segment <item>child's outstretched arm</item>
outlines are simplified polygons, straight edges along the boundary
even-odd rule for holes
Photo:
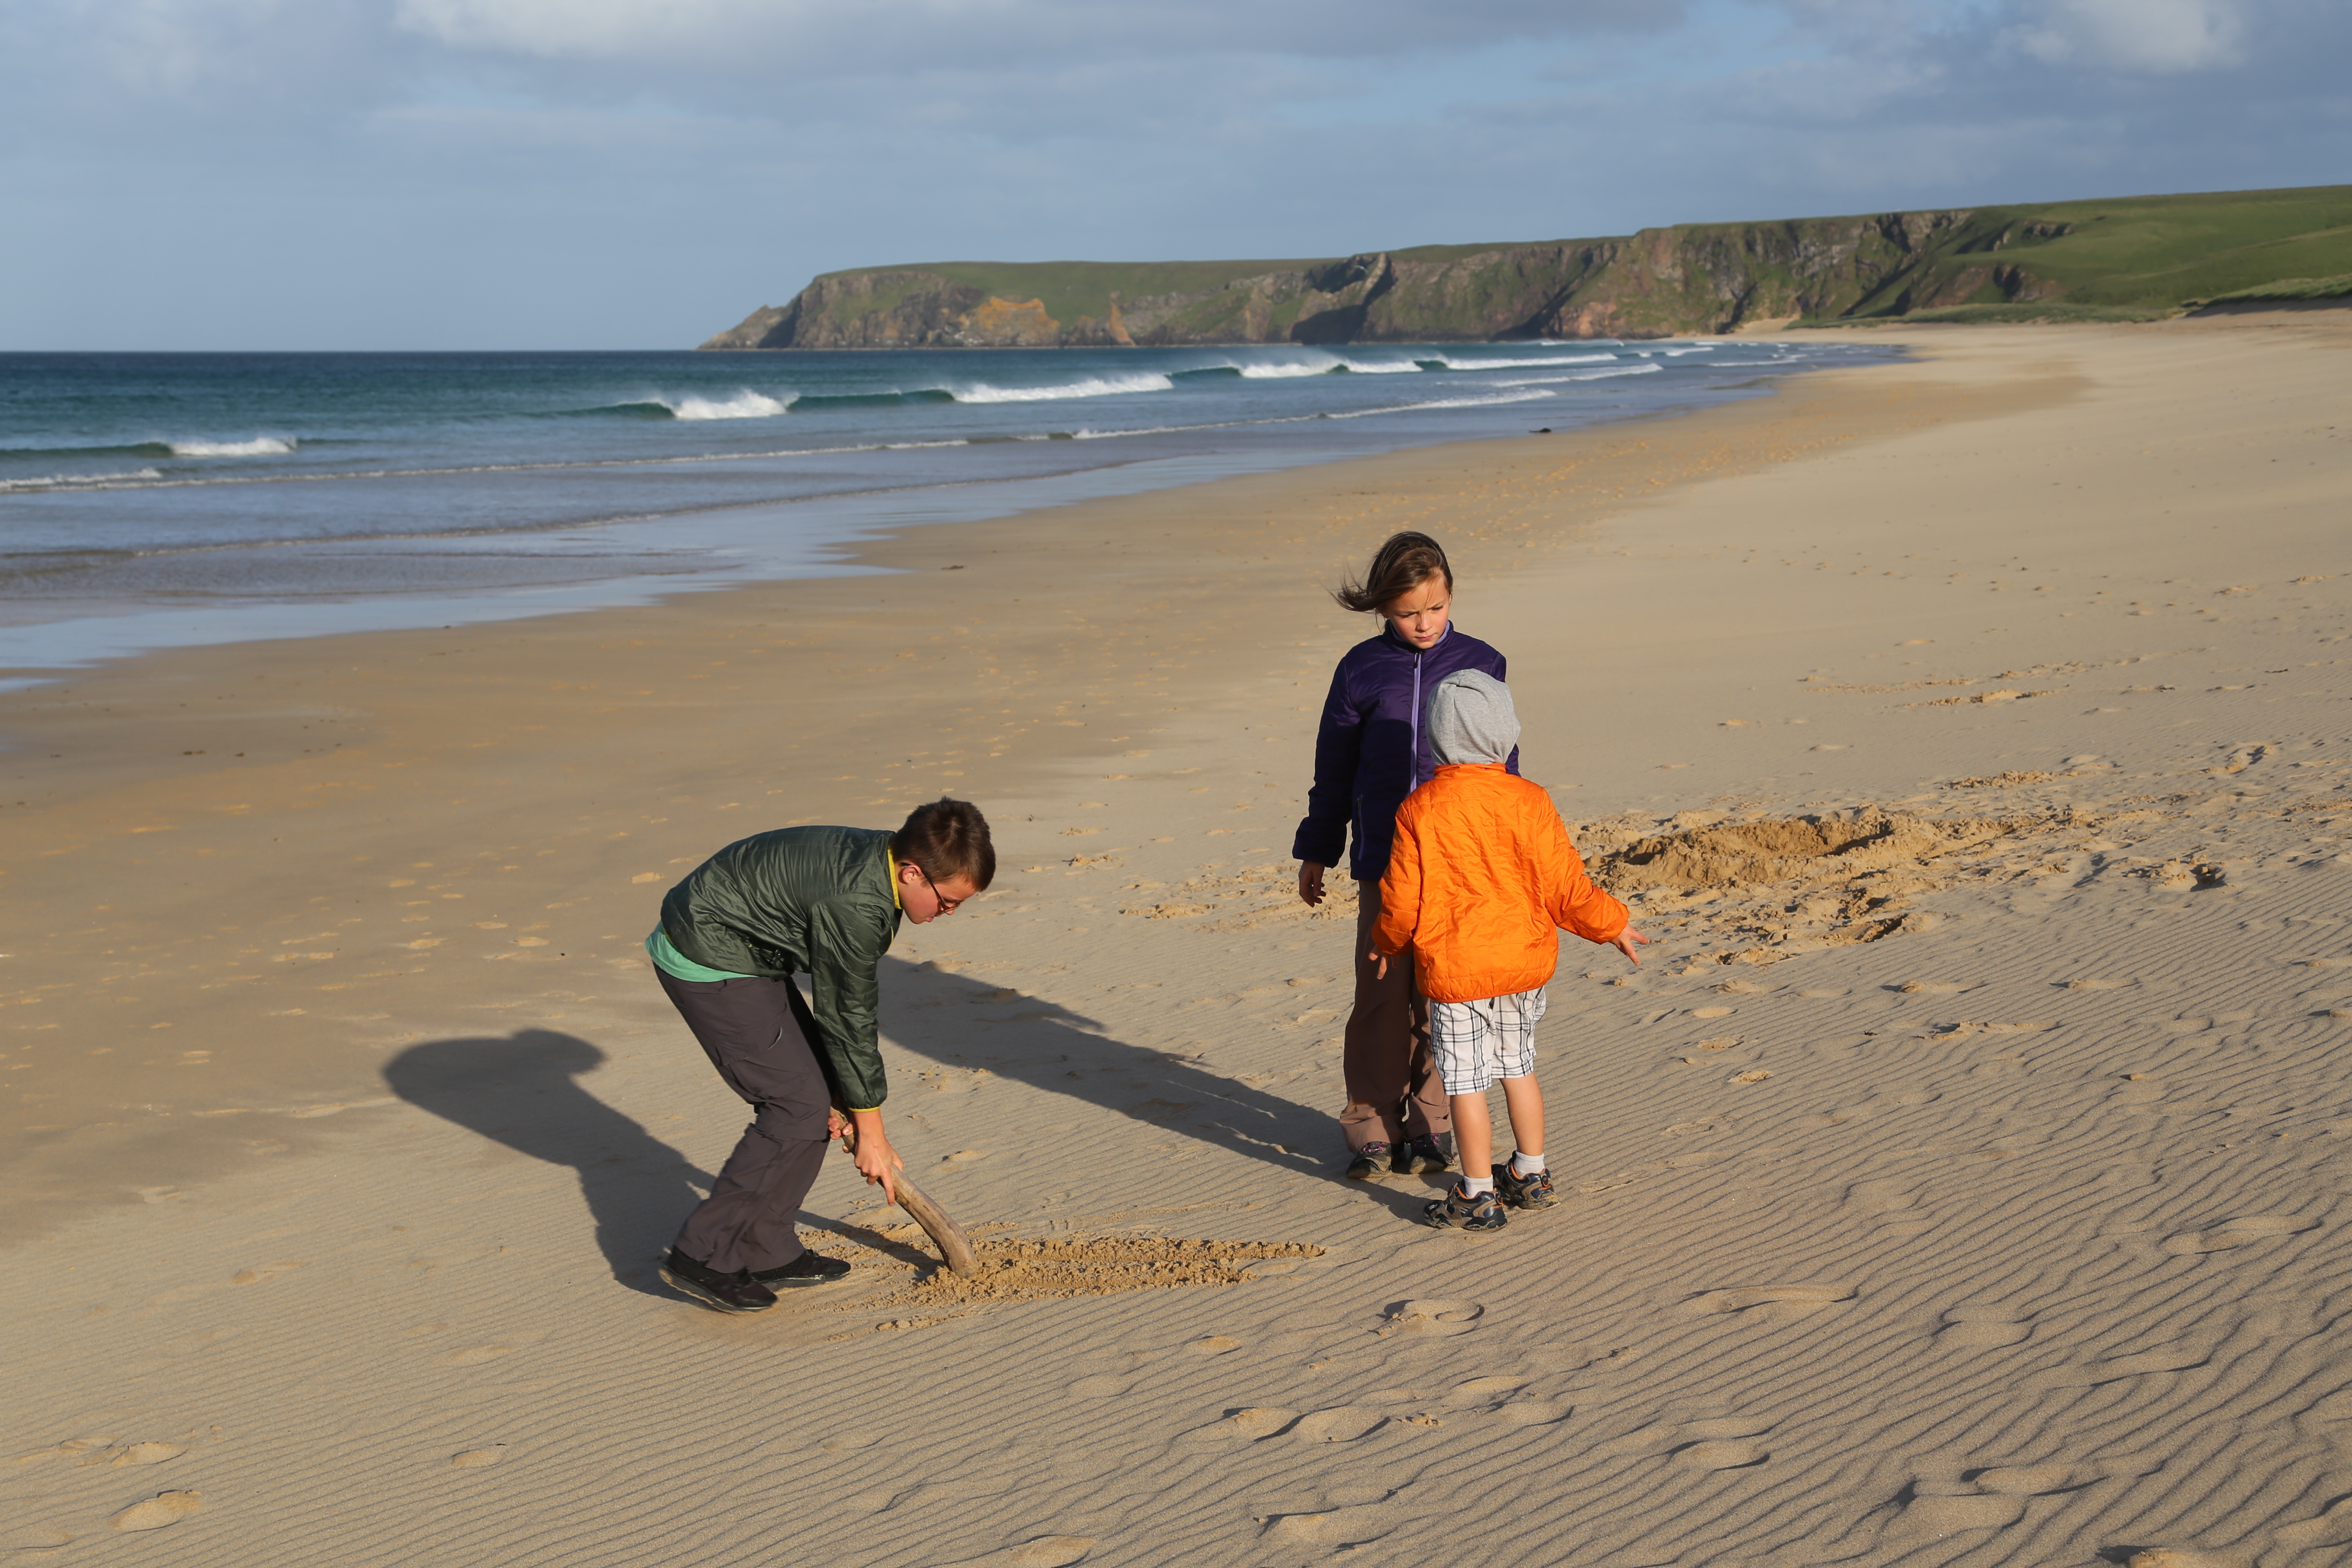
[[[1591,882],[1563,824],[1555,814],[1543,847],[1545,878],[1542,885],[1550,889],[1548,912],[1555,924],[1597,944],[1614,946],[1637,968],[1641,963],[1634,946],[1647,944],[1650,939],[1632,928],[1627,906]]]

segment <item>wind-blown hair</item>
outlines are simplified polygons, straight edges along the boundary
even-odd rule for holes
[[[1454,583],[1444,550],[1431,536],[1416,531],[1402,531],[1391,536],[1380,549],[1363,578],[1348,582],[1333,593],[1334,599],[1344,608],[1357,612],[1377,612],[1434,577],[1443,577],[1450,591]]]
[[[992,880],[996,862],[989,825],[978,807],[968,802],[945,797],[916,807],[891,837],[890,852],[898,861],[915,863],[935,885],[960,876],[969,877],[977,889],[985,890]]]

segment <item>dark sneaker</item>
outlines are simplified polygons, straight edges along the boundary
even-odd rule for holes
[[[1451,1168],[1451,1161],[1431,1134],[1423,1134],[1398,1144],[1392,1167],[1396,1173],[1411,1175],[1445,1173]]]
[[[772,1269],[751,1271],[749,1276],[751,1280],[772,1290],[819,1284],[841,1279],[850,1271],[851,1264],[809,1250],[789,1263]]]
[[[1532,1210],[1554,1206],[1558,1200],[1549,1169],[1523,1176],[1519,1175],[1507,1163],[1493,1167],[1497,1196],[1508,1206]]]
[[[712,1310],[731,1313],[751,1313],[769,1310],[778,1303],[774,1292],[745,1273],[721,1274],[673,1250],[658,1270],[659,1277],[674,1289]]]
[[[1347,1179],[1359,1182],[1376,1180],[1387,1173],[1391,1146],[1386,1142],[1375,1142],[1365,1145],[1355,1152],[1346,1171]]]
[[[1507,1215],[1494,1193],[1473,1195],[1457,1184],[1444,1199],[1430,1203],[1423,1211],[1423,1223],[1437,1228],[1456,1228],[1474,1233],[1486,1233],[1501,1230],[1507,1223]]]

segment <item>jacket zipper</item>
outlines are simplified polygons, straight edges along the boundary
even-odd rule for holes
[[[1412,748],[1409,760],[1409,795],[1422,781],[1419,775],[1418,721],[1421,710],[1420,696],[1421,690],[1423,654],[1417,649],[1413,656],[1413,680],[1412,733]]]

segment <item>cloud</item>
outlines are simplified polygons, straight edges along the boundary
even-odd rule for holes
[[[803,74],[813,67],[926,68],[948,63],[1127,58],[1147,50],[1172,58],[1295,53],[1325,58],[1430,53],[1511,38],[1556,37],[1592,33],[1670,31],[1685,18],[1682,5],[1654,0],[1454,0],[1441,11],[1412,0],[1290,0],[1273,8],[1242,0],[1126,0],[1111,5],[1097,0],[395,0],[394,17],[399,27],[453,48],[577,60],[692,61],[704,71]]]
[[[2037,16],[2005,30],[2002,40],[2036,61],[2053,66],[2083,65],[2098,68],[2166,76],[2241,64],[2243,19],[2231,0],[2045,0]]]
[[[1622,234],[1654,224],[2343,181],[2352,164],[2352,6],[2340,0],[8,0],[0,5],[0,176],[27,244],[0,252],[0,346],[648,346],[691,342],[824,269],[922,259],[1327,256],[1386,246]]]

